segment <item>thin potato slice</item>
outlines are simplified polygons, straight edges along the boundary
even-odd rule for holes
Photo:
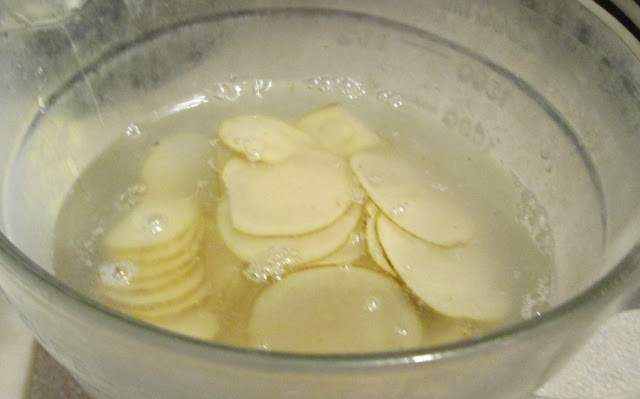
[[[334,252],[325,257],[310,263],[317,265],[348,265],[366,254],[362,241],[360,238],[360,231],[354,231],[349,236],[346,242]]]
[[[219,204],[217,216],[220,234],[225,243],[234,254],[246,262],[250,262],[273,248],[279,248],[296,252],[299,263],[307,263],[325,256],[337,250],[345,241],[359,222],[361,217],[361,207],[353,204],[350,209],[337,220],[325,228],[308,234],[295,236],[276,236],[270,237],[249,235],[236,230],[233,226],[231,220],[228,200],[222,200]]]
[[[145,320],[179,314],[204,302],[205,298],[211,293],[209,284],[203,283],[194,291],[189,293],[183,297],[175,299],[175,300],[157,305],[142,306],[134,307],[119,306],[118,309],[123,312],[135,317]]]
[[[289,124],[279,119],[263,115],[247,114],[249,115],[240,115],[223,121],[219,127],[218,136],[225,145],[234,151],[241,154],[251,161],[262,161],[268,163],[278,163],[283,161],[295,154],[308,149],[313,145],[312,140],[302,132]]]
[[[154,246],[134,249],[111,251],[110,254],[113,258],[128,260],[142,267],[147,267],[160,270],[164,268],[157,265],[164,263],[168,260],[176,257],[185,252],[189,252],[192,248],[196,248],[201,244],[204,237],[204,229],[201,222],[196,225],[191,227],[178,237],[173,240]]]
[[[189,263],[184,263],[179,266],[159,275],[152,275],[149,277],[143,274],[141,277],[137,272],[127,279],[128,283],[124,284],[112,285],[106,284],[110,290],[117,291],[147,290],[158,289],[171,282],[180,280],[187,277],[198,270],[195,270],[201,266],[200,259],[191,257]]]
[[[500,320],[508,315],[511,301],[505,289],[496,264],[481,248],[471,245],[453,248],[443,248],[424,241],[407,232],[381,213],[376,222],[379,240],[387,256],[397,273],[407,286],[419,298],[438,312],[449,316],[484,321]]]
[[[469,241],[473,233],[473,225],[470,218],[450,193],[440,191],[427,184],[423,183],[425,179],[418,168],[395,155],[378,151],[363,151],[353,155],[350,160],[352,168],[366,192],[382,212],[403,228],[422,239],[443,246],[451,246]]]
[[[391,265],[387,260],[383,250],[379,242],[376,227],[376,221],[379,211],[373,202],[367,202],[365,205],[365,211],[366,215],[365,220],[365,228],[367,252],[376,265],[386,272],[394,276],[397,275],[395,271]]]
[[[342,105],[338,104],[333,104],[311,112],[300,119],[296,125],[301,130],[305,132],[315,139],[322,147],[340,156],[346,157],[357,151],[362,150],[380,143],[380,138],[366,127],[358,120],[344,109]]]
[[[331,153],[320,151],[310,151],[296,155],[281,163],[273,165],[260,165],[237,159],[229,160],[223,172],[223,179],[229,196],[232,222],[235,228],[247,234],[267,236],[306,234],[324,228],[339,218],[353,203],[350,180],[350,171],[344,160]]]
[[[358,267],[329,266],[306,269],[291,274],[265,289],[258,298],[252,310],[249,326],[250,343],[254,346],[275,351],[335,353],[372,352],[410,348],[419,344],[422,336],[422,328],[415,308],[398,283],[384,274]]]
[[[214,339],[220,329],[220,325],[216,314],[203,308],[203,306],[199,306],[193,309],[190,309],[180,314],[167,317],[146,320],[159,327],[189,336],[207,340]]]
[[[195,225],[199,215],[197,203],[190,198],[160,197],[147,197],[127,215],[114,226],[105,238],[105,246],[109,252],[114,252],[132,250],[142,250],[159,245],[168,243],[185,233],[189,227]]]
[[[210,139],[204,135],[192,133],[180,133],[161,138],[157,145],[153,147],[143,165],[142,170],[142,178],[147,187],[148,192],[153,194],[187,196],[196,192],[199,182],[211,180],[211,167],[209,163],[212,157]]]
[[[148,289],[136,289],[127,291],[106,289],[103,290],[103,295],[112,302],[122,306],[135,307],[160,305],[184,297],[193,292],[205,281],[205,270],[201,265],[191,273],[183,278],[168,282],[161,286]]]

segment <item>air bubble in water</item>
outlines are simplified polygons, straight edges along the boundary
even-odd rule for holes
[[[380,101],[394,108],[398,108],[402,106],[404,101],[402,97],[398,94],[391,91],[378,91],[376,98]]]
[[[133,123],[129,125],[128,125],[125,131],[125,133],[127,137],[136,138],[141,136],[142,132],[138,125],[137,125]]]
[[[340,78],[322,77],[315,77],[306,81],[306,85],[308,88],[324,92],[333,92],[344,95],[350,99],[356,99],[366,95],[366,90],[363,84],[360,82],[351,78],[339,77]]]
[[[372,312],[377,311],[380,307],[380,302],[379,298],[375,297],[371,297],[373,298],[368,298],[366,301],[365,307],[367,311]]]
[[[400,326],[396,326],[395,329],[396,333],[398,333],[398,335],[405,336],[409,335],[408,334],[408,332],[406,328]]]
[[[259,98],[263,98],[264,94],[271,89],[273,84],[271,80],[255,80],[253,83],[253,92],[255,96]]]
[[[444,192],[448,191],[449,188],[448,185],[441,183],[433,183],[431,186],[434,190],[442,192]]]
[[[211,91],[212,96],[220,100],[233,102],[237,100],[241,96],[242,92],[242,88],[240,85],[232,83],[222,83],[220,82],[215,84]]]
[[[116,263],[111,263],[100,266],[98,270],[99,272],[100,280],[104,285],[109,286],[120,287],[130,285],[131,281],[138,273],[138,269],[132,262],[114,262]]]
[[[520,202],[518,206],[518,212],[517,219],[527,230],[540,250],[550,255],[553,251],[553,238],[546,214],[544,210],[532,193],[528,191],[524,191]]]
[[[525,319],[529,319],[533,317],[541,315],[542,311],[548,308],[550,304],[551,289],[550,284],[550,280],[548,276],[545,276],[538,279],[535,291],[526,295],[523,300],[523,304],[520,311],[521,316]]]
[[[391,214],[394,216],[398,216],[406,212],[406,210],[407,204],[403,202],[394,207],[391,211]]]
[[[167,216],[162,214],[156,213],[150,215],[143,220],[141,225],[141,229],[145,232],[153,234],[158,234],[164,231],[166,227],[168,220]]]
[[[252,281],[259,282],[265,282],[271,279],[280,280],[285,271],[286,267],[292,266],[300,263],[300,257],[297,251],[292,249],[272,247],[252,260],[244,272],[245,277]]]

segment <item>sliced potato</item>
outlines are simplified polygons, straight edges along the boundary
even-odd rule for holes
[[[365,205],[365,228],[367,252],[376,265],[378,265],[381,269],[390,274],[396,276],[396,273],[391,264],[387,260],[383,250],[379,242],[376,227],[376,221],[379,211],[375,204],[369,201]]]
[[[104,296],[114,303],[119,305],[132,307],[161,305],[164,303],[173,301],[186,296],[195,291],[205,281],[205,269],[201,266],[182,278],[167,282],[164,285],[151,288],[133,289],[127,291],[107,289],[103,290]]]
[[[354,231],[349,236],[345,242],[334,252],[318,260],[311,262],[315,265],[348,265],[366,254],[360,235],[360,231]],[[359,237],[355,240],[353,239]]]
[[[374,133],[367,128],[358,120],[344,109],[343,105],[337,104],[333,104],[311,112],[300,119],[296,125],[301,130],[313,137],[322,147],[338,155],[345,157],[353,153],[375,145],[380,142],[380,138]]]
[[[180,314],[161,318],[154,318],[147,320],[158,327],[193,337],[208,340],[214,339],[220,328],[217,316],[214,312],[203,308],[203,306],[199,306],[193,309],[190,309]]]
[[[109,252],[114,252],[132,250],[138,251],[146,248],[169,243],[186,232],[190,226],[195,225],[198,215],[198,206],[194,200],[187,198],[180,198],[159,196],[157,197],[147,197],[111,229],[105,238],[105,246]]]
[[[376,224],[379,240],[394,269],[407,286],[419,298],[438,312],[450,316],[485,321],[500,320],[509,314],[511,302],[496,264],[480,247],[471,245],[453,248],[443,248],[429,243],[409,233],[397,225],[381,213]]]
[[[148,192],[153,194],[187,196],[196,192],[199,182],[211,179],[211,170],[210,161],[212,157],[210,139],[204,135],[192,133],[180,133],[161,138],[157,145],[153,147],[143,165],[142,170],[142,178],[147,188]]]
[[[312,140],[302,132],[291,125],[279,119],[264,115],[249,114],[241,115],[223,121],[219,127],[218,136],[223,143],[231,149],[251,161],[262,161],[268,163],[278,163],[283,161],[295,154],[308,149],[313,145]]]
[[[218,209],[218,222],[220,234],[225,243],[234,254],[246,262],[250,262],[265,253],[271,248],[281,248],[296,252],[301,263],[307,263],[327,255],[338,249],[345,241],[359,222],[361,217],[361,206],[354,205],[343,215],[334,222],[323,229],[308,234],[296,236],[274,236],[270,237],[249,235],[236,230],[233,226],[231,220],[228,200],[221,200]]]
[[[200,260],[192,256],[187,258],[184,262],[166,272],[158,274],[153,274],[143,273],[141,276],[139,272],[134,273],[128,280],[128,284],[112,285],[106,284],[110,290],[116,291],[146,290],[158,289],[171,282],[180,280],[187,277],[196,271],[197,267],[201,267]]]
[[[110,251],[109,254],[114,258],[128,260],[142,267],[148,267],[159,270],[164,268],[158,266],[158,264],[181,255],[181,253],[194,251],[201,244],[204,237],[204,230],[201,222],[196,225],[188,228],[184,233],[170,241],[157,245],[133,249]]]
[[[292,273],[265,289],[258,298],[252,310],[249,326],[250,343],[254,346],[276,351],[338,353],[394,350],[413,347],[419,344],[422,336],[422,328],[415,308],[398,283],[384,274],[358,267],[327,266],[307,269]]]
[[[232,222],[235,228],[247,234],[267,236],[306,234],[324,228],[339,218],[353,204],[350,181],[350,171],[344,160],[333,154],[322,151],[310,151],[296,155],[281,163],[273,165],[255,164],[235,158],[227,162],[223,174],[223,179],[229,196]]]
[[[418,168],[394,154],[377,150],[357,152],[350,159],[352,168],[366,192],[383,213],[403,228],[422,239],[443,246],[451,246],[469,241],[473,234],[473,224],[469,216],[450,193],[437,190],[425,183],[425,179]]]
[[[203,283],[187,295],[165,303],[141,306],[117,306],[119,310],[132,316],[145,320],[179,314],[200,304],[206,299],[211,292],[209,284]]]

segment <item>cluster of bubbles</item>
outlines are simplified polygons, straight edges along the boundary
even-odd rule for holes
[[[518,212],[517,219],[528,231],[539,249],[545,253],[549,254],[553,253],[553,238],[546,214],[545,210],[538,202],[534,195],[529,191],[525,190],[522,194],[521,200],[518,205]]]
[[[289,248],[283,248],[271,247],[261,255],[257,256],[248,266],[243,273],[249,280],[257,282],[266,282],[270,280],[280,280],[284,274],[287,267],[300,263],[300,257],[297,251]]]
[[[325,92],[334,92],[343,95],[352,100],[357,99],[365,95],[366,91],[364,85],[360,82],[351,78],[345,77],[331,78],[333,77],[317,77],[307,80],[306,85],[308,88]]]

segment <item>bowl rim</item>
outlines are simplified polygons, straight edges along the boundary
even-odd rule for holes
[[[204,357],[221,353],[262,361],[272,367],[277,364],[287,367],[322,369],[341,369],[395,366],[429,362],[457,357],[489,348],[511,338],[524,337],[559,321],[568,315],[584,309],[609,303],[627,289],[637,288],[640,278],[640,243],[636,243],[616,265],[588,287],[561,304],[532,318],[516,322],[484,335],[447,344],[384,352],[343,354],[315,354],[288,352],[273,352],[255,348],[234,346],[213,341],[202,340],[159,328],[117,311],[76,291],[39,266],[14,245],[4,234],[0,231],[0,264],[26,282],[33,282],[56,298],[91,314],[93,318],[103,318],[111,331],[122,327],[133,333],[143,333],[145,337],[161,342],[166,347],[180,352],[188,351],[195,356]],[[577,0],[597,18],[606,23],[625,43],[631,52],[640,58],[640,43],[614,18],[592,0]]]

